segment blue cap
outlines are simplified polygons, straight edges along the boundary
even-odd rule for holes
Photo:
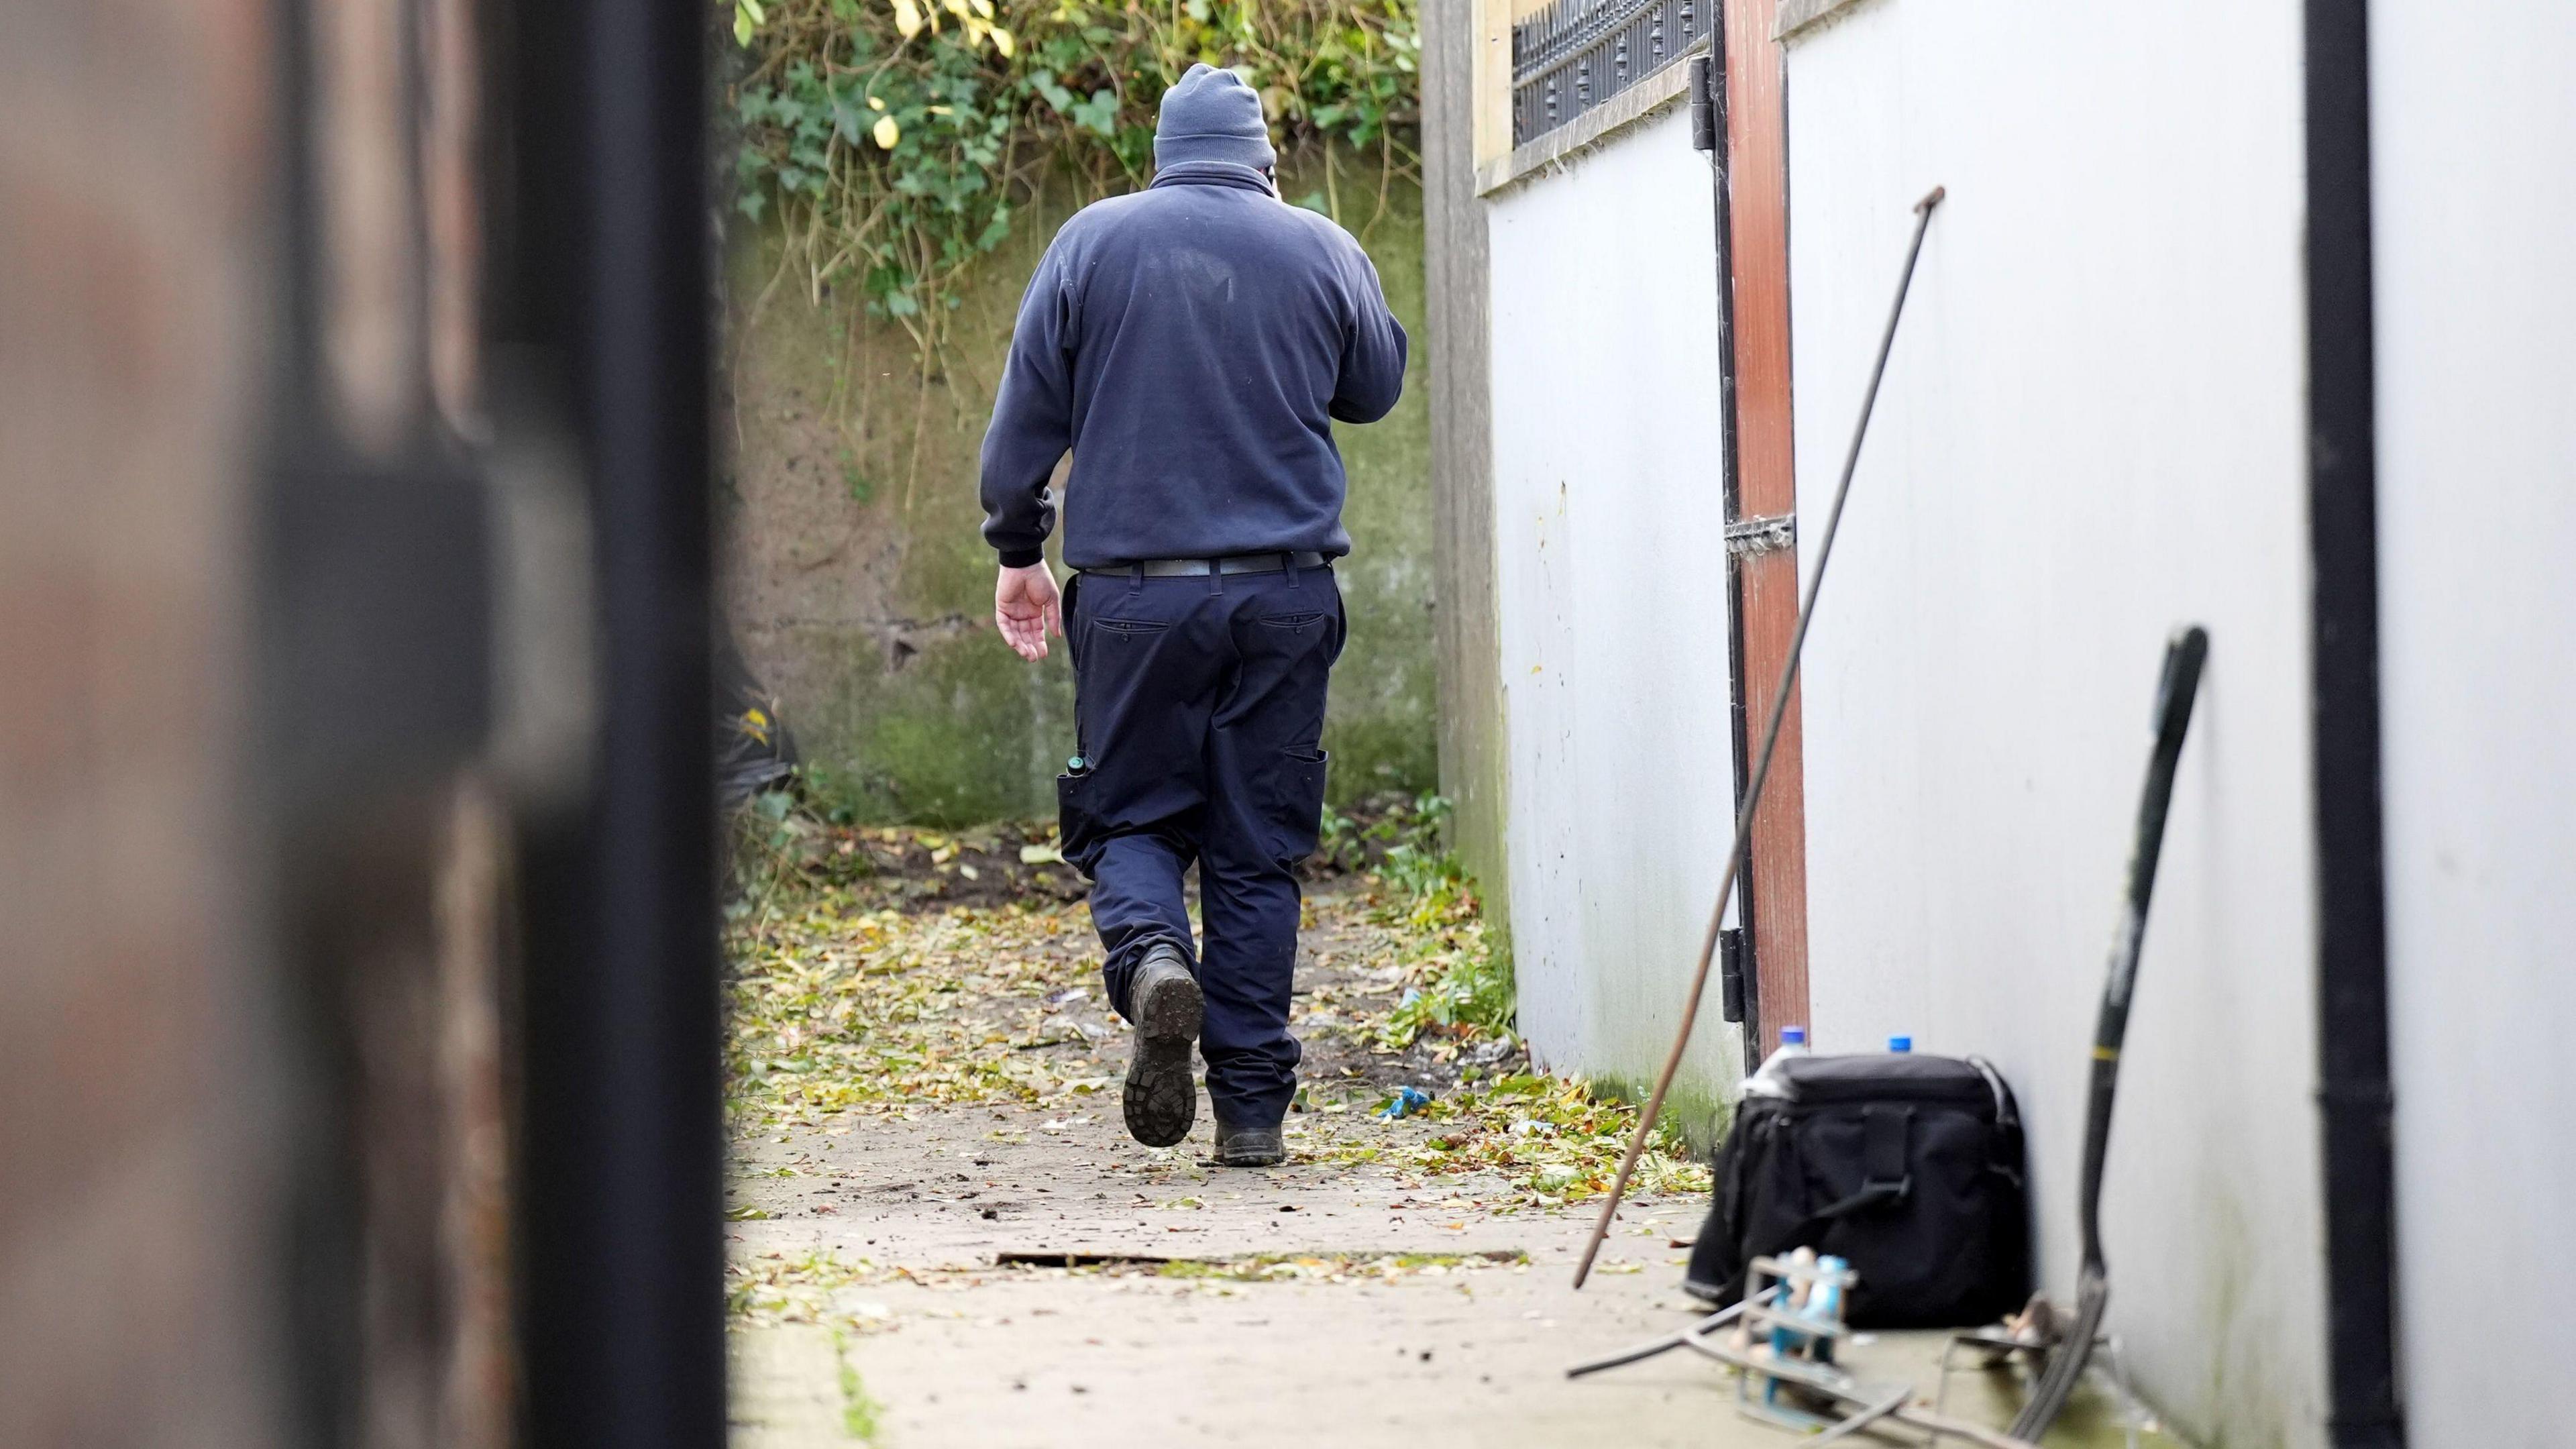
[[[1911,1036],[1898,1035],[1888,1038],[1888,1050],[1892,1053],[1910,1053],[1913,1044]]]
[[[1804,1045],[1807,1039],[1805,1029],[1802,1025],[1790,1025],[1782,1027],[1781,1038],[1784,1045],[1791,1044]]]

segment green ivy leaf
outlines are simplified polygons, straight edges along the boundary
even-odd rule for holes
[[[1096,90],[1089,99],[1070,108],[1068,115],[1077,124],[1107,138],[1116,138],[1118,107],[1116,93],[1106,88]]]
[[[1069,114],[1077,103],[1075,95],[1059,82],[1053,70],[1040,69],[1030,76],[1030,83],[1039,95],[1058,115]]]

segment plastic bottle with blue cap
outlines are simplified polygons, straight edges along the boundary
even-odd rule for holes
[[[1785,1099],[1794,1095],[1787,1080],[1784,1064],[1789,1058],[1810,1056],[1805,1027],[1792,1024],[1781,1029],[1781,1044],[1741,1086],[1742,1094]]]

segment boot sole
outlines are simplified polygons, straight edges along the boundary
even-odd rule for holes
[[[1191,1072],[1191,1054],[1200,1032],[1204,999],[1195,981],[1183,976],[1163,978],[1138,1004],[1136,1050],[1124,1081],[1123,1106],[1126,1126],[1134,1140],[1151,1147],[1170,1147],[1186,1139],[1195,1121],[1197,1095]]]

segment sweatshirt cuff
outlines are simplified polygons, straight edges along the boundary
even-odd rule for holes
[[[1024,568],[1043,562],[1043,549],[1028,549],[1006,549],[998,550],[1000,565],[1005,568]]]

